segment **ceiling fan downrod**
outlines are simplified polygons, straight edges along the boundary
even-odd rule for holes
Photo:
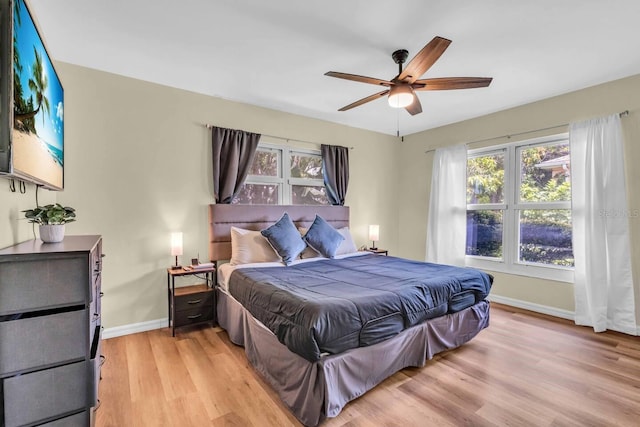
[[[398,74],[401,74],[403,70],[402,71],[402,66],[405,61],[406,63],[406,61],[408,57],[408,51],[404,49],[399,49],[401,50],[397,50],[392,53],[392,58],[397,65],[398,63],[399,70]]]

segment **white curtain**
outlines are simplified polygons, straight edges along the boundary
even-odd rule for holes
[[[623,141],[619,115],[570,124],[573,242],[575,265],[575,324],[590,326],[597,332],[609,329],[636,335],[633,283],[630,254],[630,241],[624,167]]]
[[[427,227],[427,262],[464,266],[465,260],[466,230],[466,179],[467,151],[464,145],[455,146],[436,150],[433,165],[431,189]]]

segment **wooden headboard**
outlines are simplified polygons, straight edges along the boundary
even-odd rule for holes
[[[209,255],[210,261],[229,260],[231,256],[231,239],[230,230],[232,226],[250,230],[261,230],[275,223],[286,211],[297,227],[309,227],[315,219],[315,214],[319,215],[335,228],[339,228],[349,226],[349,207],[341,206],[332,206],[274,205],[247,205],[211,204],[209,211]]]

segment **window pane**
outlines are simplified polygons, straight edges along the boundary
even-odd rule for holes
[[[277,177],[279,176],[278,169],[278,157],[279,153],[274,151],[267,151],[257,150],[255,156],[254,160],[250,169],[248,173],[249,175],[270,176]]]
[[[296,205],[328,205],[329,203],[326,193],[325,187],[321,186],[310,186],[292,185],[292,203]]]
[[[278,184],[244,184],[240,192],[232,202],[234,204],[278,204],[278,194],[279,188]]]
[[[289,175],[293,178],[323,179],[322,164],[322,160],[320,156],[297,154],[292,154],[290,157],[291,174]]]
[[[570,174],[570,164],[569,143],[551,144],[520,149],[520,200],[530,202],[571,201]]]
[[[571,210],[524,210],[520,212],[520,240],[519,244],[520,252],[519,258],[521,262],[526,262],[573,267],[574,261],[572,245]]]
[[[467,203],[472,204],[495,203],[503,203],[504,197],[503,193],[504,187],[504,152],[484,156],[468,158],[467,167]]]
[[[499,210],[475,210],[471,211],[467,211],[467,230],[466,253],[468,255],[483,256],[497,258],[502,258],[502,241],[503,219],[503,211]]]

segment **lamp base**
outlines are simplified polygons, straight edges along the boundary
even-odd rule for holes
[[[175,265],[171,266],[171,270],[178,270],[182,268],[182,266],[178,264],[178,257],[176,254],[175,259]]]

